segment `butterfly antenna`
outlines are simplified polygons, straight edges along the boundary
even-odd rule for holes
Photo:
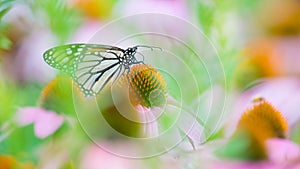
[[[138,47],[150,48],[153,52],[153,49],[158,49],[162,51],[162,48],[155,46],[139,45],[138,45],[134,47],[140,48]]]

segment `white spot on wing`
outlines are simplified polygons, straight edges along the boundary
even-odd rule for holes
[[[69,59],[70,58],[66,57],[60,62],[63,64],[67,63],[69,60]]]

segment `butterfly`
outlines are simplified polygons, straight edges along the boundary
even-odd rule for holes
[[[44,61],[52,67],[62,71],[70,75],[77,84],[85,96],[94,96],[102,90],[108,83],[113,82],[123,75],[127,69],[127,75],[130,71],[130,67],[136,64],[144,64],[143,60],[139,60],[134,56],[137,52],[138,48],[144,47],[152,50],[160,47],[142,45],[138,45],[124,49],[118,47],[106,45],[94,44],[90,44],[81,43],[77,44],[70,44],[54,47],[47,50],[43,55]]]

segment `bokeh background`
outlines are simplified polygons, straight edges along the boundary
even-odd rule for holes
[[[179,0],[26,0],[0,0],[0,169],[21,168],[65,169],[134,168],[282,168],[300,168],[300,136],[299,132],[300,80],[300,1],[296,0],[193,0],[187,1]],[[151,152],[153,145],[136,144],[127,139],[125,140],[111,133],[107,126],[99,125],[97,120],[76,111],[93,111],[91,107],[74,107],[71,78],[48,66],[43,59],[43,53],[49,48],[70,43],[92,43],[112,43],[123,48],[141,43],[162,47],[167,52],[149,51],[144,55],[148,58],[155,55],[149,62],[158,67],[167,82],[170,96],[175,100],[182,100],[185,110],[192,113],[185,121],[197,114],[196,129],[184,139],[182,144],[169,149],[167,144],[173,144],[177,137],[170,137],[159,146],[164,153],[150,158],[140,159],[124,158],[124,154]],[[115,130],[131,137],[140,137],[139,133],[144,126],[129,123],[116,114],[113,107],[105,107],[103,116]],[[185,48],[172,41],[162,41],[158,38],[135,39],[129,43],[117,43],[116,39],[122,34],[131,35],[142,30],[147,30],[170,33],[184,42],[190,48]],[[181,59],[192,72],[197,85],[195,90],[191,90],[187,76],[184,71],[177,68],[175,62],[161,58],[168,52]],[[141,19],[134,22],[122,22],[122,18],[152,13],[177,19],[169,21],[162,18],[163,25]],[[173,70],[180,81],[186,81],[183,85],[178,87],[164,70]],[[157,123],[167,129],[174,117],[168,117]],[[100,31],[103,26],[117,22],[112,29],[102,29],[104,33]],[[202,33],[196,34],[187,28],[191,25]],[[150,135],[156,132],[154,126],[148,126]],[[113,153],[103,150],[99,143],[109,149],[114,149]],[[110,97],[110,93],[104,93],[99,99]],[[245,114],[260,114],[246,119]],[[133,115],[139,117],[138,110],[134,110]],[[84,121],[89,125],[83,127],[80,121]],[[196,51],[197,55],[191,55],[191,51]],[[204,60],[207,54],[211,59]],[[205,134],[199,136],[199,130]]]

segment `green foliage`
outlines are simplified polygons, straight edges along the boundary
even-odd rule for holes
[[[218,56],[219,60],[214,60],[213,63],[220,62],[223,68],[227,84],[232,82],[234,77],[233,76],[235,70],[240,61],[237,56],[239,50],[238,45],[235,40],[239,35],[230,27],[230,23],[235,21],[233,16],[238,16],[238,12],[239,8],[243,6],[241,2],[237,2],[237,0],[228,0],[230,1],[222,0],[217,0],[208,2],[201,1],[197,2],[195,6],[196,15],[199,25],[203,32],[212,42],[214,46],[218,52]],[[223,77],[222,72],[218,72],[218,74],[214,74],[213,80],[218,83],[222,81]]]
[[[222,138],[224,135],[224,128],[223,128],[219,130],[218,130],[210,135],[208,139],[207,137],[207,141],[211,141]]]
[[[10,50],[10,48],[12,44],[13,43],[9,40],[10,39],[3,35],[0,35],[0,48],[8,50],[9,48]],[[0,26],[0,33],[2,30],[1,29],[6,29],[4,28],[3,28]]]
[[[31,84],[26,86],[18,86],[12,83],[6,82],[1,82],[0,85],[0,101],[0,124],[2,124],[6,121],[12,118],[14,114],[17,110],[19,107],[28,106],[35,106],[39,95],[41,90],[41,86],[35,84]]]
[[[266,158],[265,149],[258,144],[254,144],[251,140],[250,136],[245,133],[240,133],[233,135],[230,139],[225,145],[225,146],[215,153],[219,156],[225,158],[241,160],[262,160]]]
[[[299,120],[292,128],[290,134],[290,139],[295,142],[295,143],[300,144],[300,125]]]
[[[250,15],[252,14],[254,9],[256,9],[260,2],[263,2],[260,0],[236,0],[238,2],[235,2],[239,5],[238,7],[240,8],[238,8],[241,13],[245,13],[245,12],[250,14]]]
[[[36,150],[38,148],[38,144],[42,142],[34,136],[33,125],[30,125],[25,127],[19,128],[13,124],[14,122],[15,113],[18,111],[18,108],[29,106],[35,106],[42,87],[38,85],[34,84],[30,84],[23,86],[16,85],[12,83],[1,81],[0,84],[0,129],[1,127],[0,133],[0,137],[6,134],[9,134],[8,137],[3,140],[1,140],[0,153],[4,154],[13,155],[21,159],[28,160],[28,159],[33,160],[34,156],[31,156]],[[8,128],[1,128],[5,125],[9,124]]]
[[[243,159],[247,159],[247,148],[250,143],[247,138],[243,137],[234,137],[220,150],[216,152],[217,154],[218,155],[225,158]]]
[[[29,125],[21,128],[16,128],[7,138],[2,141],[1,140],[0,153],[3,154],[14,155],[15,157],[22,158],[25,160],[34,160],[35,156],[32,156],[36,151],[39,147],[39,146],[42,142],[43,141],[34,136],[34,132],[33,125]]]
[[[8,0],[4,1],[1,1],[0,4],[0,18],[2,21],[3,16],[9,11],[12,5],[13,1],[14,0]]]
[[[46,23],[57,37],[59,41],[60,45],[61,44],[65,43],[78,27],[80,25],[81,19],[81,18],[78,11],[74,9],[68,7],[65,0],[34,0],[34,2],[32,5],[34,11],[37,16],[41,15],[41,19],[46,22]]]
[[[130,100],[128,96],[124,87],[117,87],[114,89],[118,95],[119,96],[114,98],[113,94],[110,89],[102,90],[101,92],[97,97],[97,102],[99,113],[101,113],[105,120],[109,125],[112,128],[118,132],[126,136],[133,137],[140,137],[140,132],[142,128],[142,123],[139,123],[135,121],[139,120],[139,115],[137,111],[131,106]],[[112,132],[110,138],[118,138],[118,135],[112,135]],[[132,120],[125,117],[129,117],[136,120]]]
[[[0,49],[6,49],[6,50],[10,48],[12,44],[10,40],[5,36],[5,32],[6,32],[8,28],[6,24],[2,21],[4,16],[11,8],[14,2],[14,0],[2,0],[0,3]]]
[[[214,21],[215,10],[213,6],[206,4],[200,1],[199,1],[196,7],[197,15],[199,23],[200,21],[200,26],[201,26],[205,34],[209,34],[213,25]]]

